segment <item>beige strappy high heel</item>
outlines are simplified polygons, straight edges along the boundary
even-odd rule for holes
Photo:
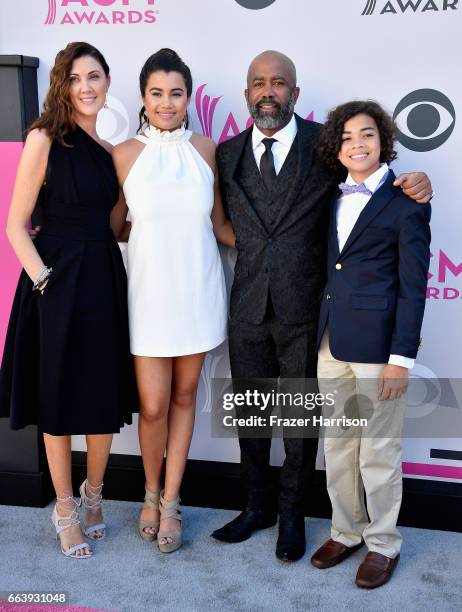
[[[95,487],[89,483],[87,478],[81,485],[79,489],[81,498],[80,505],[82,505],[84,509],[96,509],[101,507],[102,503],[102,493],[103,483],[96,487]],[[84,520],[83,527],[83,534],[90,539],[95,541],[104,539],[106,534],[106,526],[105,522],[92,525],[87,525]],[[89,496],[87,493],[87,487],[90,494]]]
[[[160,519],[172,518],[176,519],[180,522],[179,529],[175,530],[165,531],[159,530],[157,536],[159,549],[161,552],[168,553],[176,550],[182,546],[182,519],[180,507],[180,499],[178,496],[175,500],[167,501],[163,496],[164,490],[162,490],[160,494],[160,501],[159,505],[160,513]],[[173,541],[169,543],[161,544],[160,541],[163,538],[169,538]]]
[[[140,514],[138,524],[138,529],[140,537],[147,542],[153,542],[157,537],[159,529],[160,523],[159,521],[145,520],[141,518],[141,512]],[[145,488],[145,495],[143,507],[142,509],[159,509],[159,492],[152,492]],[[155,533],[151,534],[144,531],[147,527],[157,531]]]

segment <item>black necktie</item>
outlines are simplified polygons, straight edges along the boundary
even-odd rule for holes
[[[272,189],[274,182],[276,178],[276,173],[274,163],[274,159],[271,148],[276,139],[272,138],[264,138],[262,141],[265,147],[265,151],[262,156],[260,162],[260,170],[263,181],[268,191]]]

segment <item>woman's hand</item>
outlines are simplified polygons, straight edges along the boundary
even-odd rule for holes
[[[41,228],[41,226],[37,226],[34,228],[30,228],[28,229],[28,233],[31,239],[33,240],[39,235]]]
[[[382,401],[385,400],[392,400],[400,398],[407,391],[409,373],[408,368],[394,365],[388,364],[383,369],[378,379],[378,399]]]
[[[214,234],[218,242],[223,244],[234,249],[236,240],[233,228],[230,220],[226,219],[223,206],[217,177],[215,178],[214,197],[214,204],[211,216]]]
[[[126,222],[128,210],[124,195],[121,189],[119,191],[119,200],[112,210],[110,216],[110,225],[115,237],[118,242],[127,242],[129,233],[131,233],[126,231],[126,225],[131,225]]]

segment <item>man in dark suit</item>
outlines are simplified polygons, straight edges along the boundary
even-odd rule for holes
[[[316,337],[321,293],[325,283],[326,247],[329,202],[335,186],[334,176],[316,157],[315,146],[320,126],[294,115],[294,107],[299,95],[294,64],[288,57],[276,51],[266,51],[254,59],[249,67],[245,96],[255,125],[217,148],[217,164],[225,209],[233,225],[236,236],[237,259],[231,296],[229,336],[231,371],[233,379],[292,378],[316,378]],[[296,560],[305,553],[305,533],[303,500],[308,480],[314,469],[317,439],[287,438],[283,439],[286,457],[281,470],[278,508],[280,516],[276,555],[283,560]],[[274,525],[278,519],[269,468],[271,438],[239,438],[242,470],[248,493],[247,507],[237,518],[212,534],[216,539],[227,542],[239,542],[249,538],[254,530]],[[397,179],[414,199],[426,201],[430,197],[431,187],[426,175],[417,173]]]

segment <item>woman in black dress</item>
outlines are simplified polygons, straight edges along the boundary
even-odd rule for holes
[[[92,540],[101,539],[106,534],[101,511],[102,483],[113,436],[125,424],[131,424],[131,414],[139,409],[129,349],[126,276],[116,238],[124,224],[125,206],[120,203],[117,179],[111,158],[111,145],[101,140],[96,133],[97,114],[104,105],[110,81],[108,65],[99,51],[86,43],[71,43],[57,55],[42,116],[34,123],[28,135],[18,170],[7,226],[8,237],[23,267],[12,309],[3,358],[0,382],[0,416],[9,416],[13,430],[35,423],[43,433],[48,462],[57,498],[52,518],[64,555],[79,558],[91,556],[91,550],[80,532],[77,504],[72,496],[71,465],[71,435],[85,434],[87,443],[87,478],[80,487],[81,501],[84,506],[83,533]],[[42,231],[33,243],[26,227],[38,199],[43,215]]]

